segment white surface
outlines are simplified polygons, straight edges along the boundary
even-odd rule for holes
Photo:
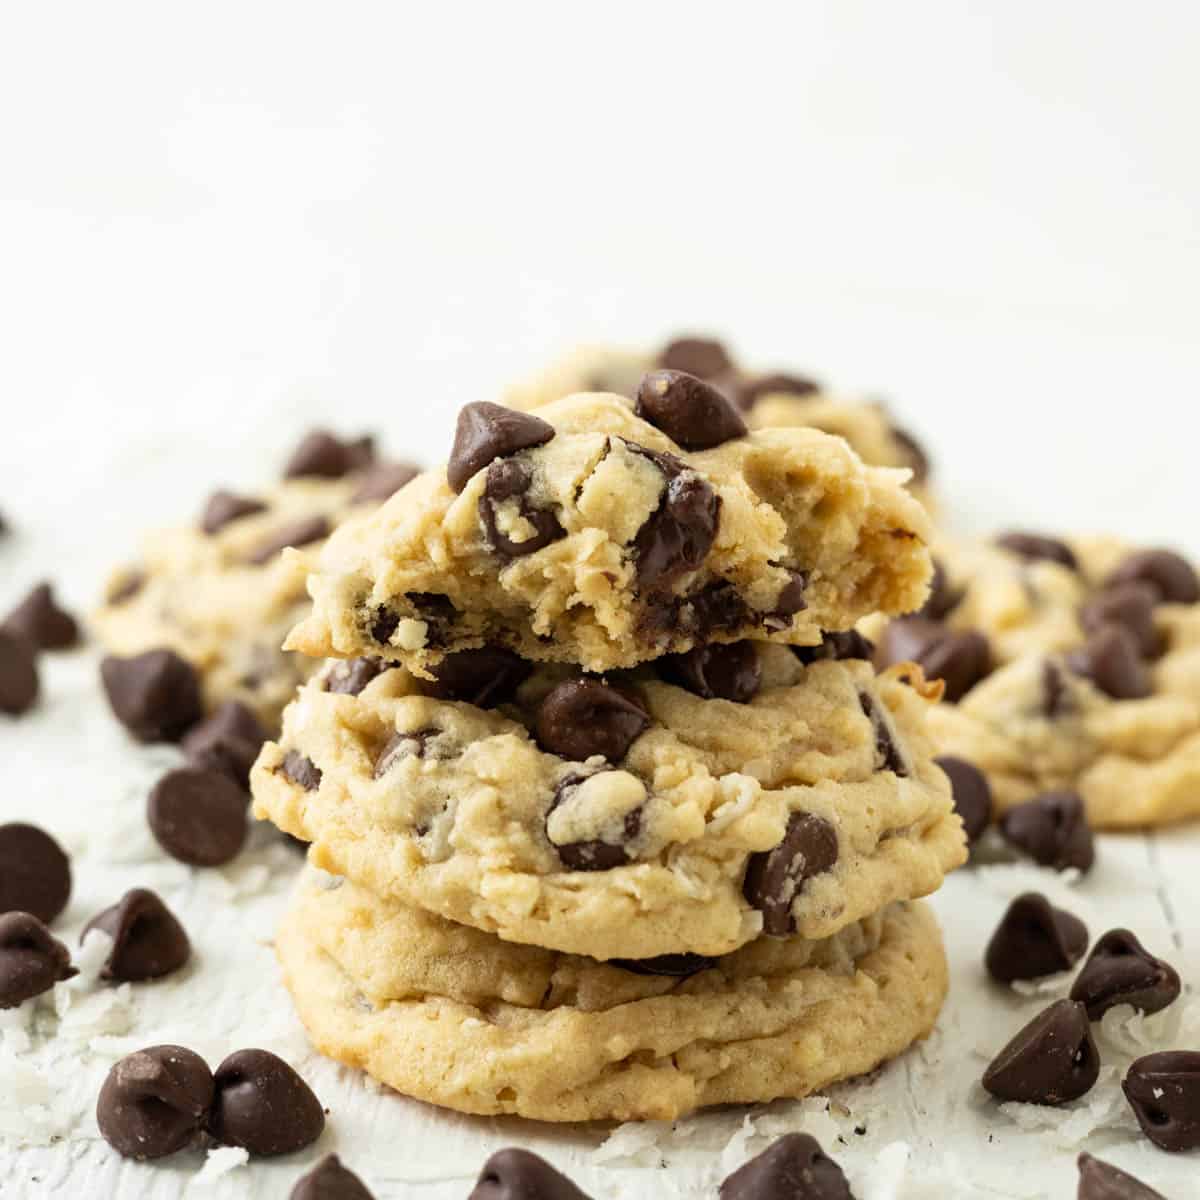
[[[935,450],[948,516],[958,524],[1114,529],[1199,550],[1194,463],[1200,383],[1200,157],[1194,151],[1200,9],[1167,1],[1140,12],[1113,3],[892,5],[848,0],[790,6],[665,4],[442,6],[124,3],[9,6],[0,33],[0,506],[22,535],[0,553],[0,606],[45,573],[81,608],[144,525],[190,515],[211,486],[265,480],[306,423],[381,427],[391,448],[432,459],[444,453],[453,411],[577,339],[644,341],[686,325],[727,330],[751,361],[807,367],[847,387],[884,392]],[[545,1148],[599,1196],[695,1196],[750,1149],[737,1114],[704,1118],[661,1151],[668,1170],[583,1155],[603,1137],[457,1118],[367,1090],[352,1076],[306,1058],[266,945],[292,868],[265,837],[229,870],[191,873],[162,859],[143,832],[142,796],[170,752],[133,749],[104,713],[88,656],[48,661],[40,712],[0,726],[0,815],[37,818],[77,852],[77,890],[63,927],[69,934],[130,885],[157,886],[193,932],[199,956],[183,980],[108,998],[75,988],[64,1032],[19,1055],[20,1035],[6,1031],[0,1088],[30,1104],[16,1128],[54,1133],[56,1096],[65,1092],[81,1116],[68,1143],[0,1153],[0,1196],[160,1198],[179,1195],[202,1166],[199,1155],[154,1168],[121,1164],[91,1137],[89,1106],[106,1063],[125,1048],[170,1035],[215,1057],[242,1044],[268,1044],[299,1062],[333,1113],[320,1151],[335,1147],[386,1197],[459,1198],[488,1149],[514,1141]],[[864,1196],[942,1196],[1069,1197],[1072,1154],[975,1104],[976,1043],[993,1050],[1019,1021],[1018,1001],[981,985],[978,957],[1013,880],[964,872],[940,896],[957,977],[941,1037],[870,1083],[838,1093],[869,1130],[836,1147]],[[1193,986],[1200,980],[1195,928],[1197,832],[1111,841],[1076,903],[1096,934],[1121,921],[1173,955]],[[1178,1198],[1195,1194],[1196,1161],[1169,1160],[1121,1130],[1093,1143]],[[231,1171],[195,1196],[281,1198],[312,1155]],[[804,1120],[827,1136],[829,1117],[782,1107],[758,1127]],[[14,1136],[0,1093],[0,1145]]]

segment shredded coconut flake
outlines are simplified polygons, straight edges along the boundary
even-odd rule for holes
[[[190,1187],[209,1187],[232,1171],[247,1164],[249,1157],[248,1151],[239,1147],[218,1147],[209,1150],[205,1161],[199,1172],[193,1177]]]

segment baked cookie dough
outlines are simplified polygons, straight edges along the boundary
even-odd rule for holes
[[[485,404],[464,408],[449,466],[423,474],[374,514],[341,527],[318,556],[309,583],[314,612],[291,633],[287,646],[311,656],[383,655],[425,675],[445,654],[486,644],[500,645],[532,660],[576,663],[593,672],[623,667],[698,644],[750,637],[815,645],[824,631],[847,629],[869,612],[909,612],[924,602],[930,573],[927,518],[894,471],[866,467],[841,440],[807,428],[748,433],[721,396],[704,389],[726,411],[677,422],[657,417],[688,442],[711,448],[687,451],[616,395],[575,395],[542,407],[536,416]]]
[[[397,668],[345,684],[357,665],[336,662],[289,705],[280,742],[266,744],[251,775],[256,815],[311,843],[310,860],[379,894],[517,941],[605,959],[686,952],[724,954],[764,933],[821,939],[898,899],[927,895],[965,858],[964,837],[945,774],[934,764],[925,719],[937,694],[911,665],[876,676],[868,661],[827,657],[804,665],[799,655],[855,653],[855,642],[832,639],[823,650],[800,651],[760,642],[718,647],[597,680],[560,665],[531,666],[501,655],[472,673],[470,658],[456,659],[447,683],[430,685]],[[492,708],[422,693],[432,690],[479,699]]]
[[[277,937],[277,953],[299,1014],[317,1049],[410,1096],[472,1114],[513,1114],[549,1121],[672,1119],[703,1106],[797,1097],[870,1071],[930,1032],[947,991],[947,969],[939,932],[929,909],[918,903],[898,903],[821,941],[763,939],[721,959],[682,959],[620,965],[518,945],[379,899],[346,882],[306,877]]]
[[[750,428],[807,426],[844,438],[868,465],[909,468],[912,472],[910,490],[928,505],[930,464],[924,449],[910,434],[895,424],[883,404],[833,395],[809,378],[783,373],[752,373],[735,364],[724,345],[708,339],[680,338],[653,352],[598,346],[579,347],[532,378],[508,390],[503,403],[522,409],[532,409],[572,393],[609,392],[634,397],[643,374],[659,367],[671,367],[692,373],[722,389],[741,409]]]
[[[312,475],[288,479],[252,496],[214,494],[195,523],[153,533],[145,539],[139,564],[117,570],[107,585],[104,602],[91,618],[96,634],[111,654],[132,655],[156,648],[170,648],[193,664],[200,676],[206,709],[228,700],[238,700],[252,709],[267,729],[278,729],[282,710],[300,682],[320,664],[281,650],[285,636],[309,609],[303,564],[281,551],[287,546],[316,547],[347,515],[369,511],[415,470],[398,463],[364,463],[339,477]]]

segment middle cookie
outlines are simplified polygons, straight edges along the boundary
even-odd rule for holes
[[[749,643],[713,646],[601,679],[558,665],[528,663],[491,648],[449,657],[433,683],[368,660],[335,663],[303,689],[286,713],[280,742],[266,744],[252,775],[256,815],[313,844],[312,862],[376,892],[516,941],[608,960],[688,952],[719,956],[765,934],[822,938],[890,903],[929,894],[965,857],[962,829],[925,728],[926,712],[938,694],[910,664],[876,676],[867,660],[843,657],[869,651],[854,635],[833,635],[823,647],[800,649]]]

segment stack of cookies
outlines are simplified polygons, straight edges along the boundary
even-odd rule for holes
[[[926,600],[931,572],[926,518],[899,470],[866,466],[843,440],[803,427],[752,432],[719,390],[669,369],[648,374],[633,397],[572,395],[527,412],[478,403],[463,409],[448,466],[420,476],[378,510],[342,526],[323,548],[308,581],[314,609],[292,633],[288,647],[331,661],[300,690],[253,770],[255,813],[311,844],[309,870],[277,940],[286,981],[315,1045],[407,1094],[467,1112],[559,1120],[669,1118],[704,1105],[798,1096],[876,1067],[932,1028],[948,982],[938,929],[919,898],[965,859],[963,832],[925,726],[940,691],[911,663],[876,674],[855,623],[872,613],[909,613]]]

